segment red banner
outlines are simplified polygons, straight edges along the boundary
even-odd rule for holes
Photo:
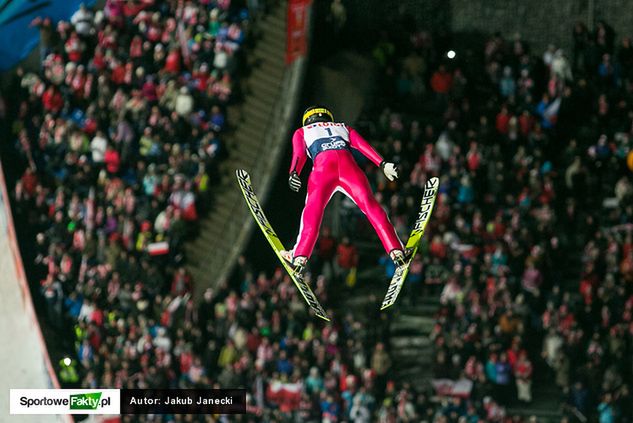
[[[305,56],[307,49],[308,14],[311,0],[289,0],[288,5],[287,28],[287,35],[286,64],[289,64],[298,58]]]
[[[283,383],[277,380],[273,380],[269,385],[266,392],[266,399],[271,402],[277,404],[282,412],[289,412],[298,409],[301,398],[301,393],[304,386],[300,383]]]

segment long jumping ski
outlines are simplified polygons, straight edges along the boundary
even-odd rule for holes
[[[247,204],[252,214],[266,238],[306,302],[316,315],[323,320],[330,321],[326,313],[312,290],[300,274],[296,273],[281,256],[284,247],[265,215],[252,186],[249,174],[245,170],[239,169],[236,172],[237,179]]]
[[[420,241],[424,234],[428,222],[433,210],[439,187],[439,180],[436,176],[426,181],[425,185],[420,210],[413,229],[406,244],[406,250],[411,252],[405,264],[397,268],[391,280],[385,297],[381,306],[381,310],[388,308],[394,304],[402,288],[404,282],[408,274],[410,265],[418,249]]]

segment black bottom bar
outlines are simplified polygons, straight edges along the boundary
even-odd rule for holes
[[[122,389],[120,397],[121,405],[121,414],[243,414],[246,410],[246,391],[242,389]]]

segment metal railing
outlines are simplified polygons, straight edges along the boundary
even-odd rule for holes
[[[298,104],[298,96],[305,72],[306,64],[306,58],[296,61],[286,69],[282,78],[282,83],[276,97],[262,140],[257,151],[257,158],[266,158],[256,160],[252,168],[246,169],[253,179],[258,196],[263,204],[267,200],[272,181],[276,174],[285,145],[284,141],[290,129],[291,120],[295,115]],[[254,223],[243,200],[240,195],[229,207],[230,213],[223,236],[226,240],[231,240],[228,249],[218,249],[212,253],[209,268],[218,270],[211,275],[215,280],[211,281],[212,286],[229,277],[234,265],[248,238],[251,233]],[[230,169],[230,179],[235,169]]]
[[[277,92],[270,116],[264,132],[262,141],[259,145],[257,157],[251,168],[246,169],[253,179],[254,187],[261,202],[265,205],[273,179],[276,175],[282,154],[286,145],[285,140],[291,128],[291,121],[297,113],[300,92],[307,69],[307,57],[301,57],[285,68],[280,88]],[[223,238],[230,241],[229,246],[209,253],[209,264],[206,268],[215,270],[208,275],[212,280],[206,281],[208,286],[217,286],[219,282],[228,278],[255,224],[245,203],[240,195],[229,207],[230,211],[223,234]],[[309,47],[311,42],[312,26],[312,8],[308,12],[308,29],[307,38]],[[236,169],[229,169],[229,176],[235,185],[236,191],[238,187],[233,175]]]

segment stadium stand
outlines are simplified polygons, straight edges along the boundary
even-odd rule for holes
[[[494,34],[472,52],[470,63],[447,60],[431,34],[418,30],[384,36],[371,52],[380,69],[379,95],[355,127],[401,165],[404,177],[390,184],[374,168],[366,167],[371,181],[401,235],[407,233],[423,181],[430,175],[440,175],[442,191],[421,253],[414,266],[401,301],[412,310],[442,291],[430,336],[432,344],[431,387],[390,376],[399,365],[385,314],[358,316],[339,308],[332,326],[313,321],[289,278],[279,269],[270,276],[240,257],[235,280],[206,290],[197,304],[190,295],[195,282],[184,266],[184,248],[212,200],[209,193],[223,156],[223,132],[228,124],[225,111],[236,89],[252,19],[234,2],[107,2],[103,13],[82,9],[72,22],[37,21],[49,34],[40,74],[17,72],[8,112],[24,171],[13,191],[14,208],[35,235],[35,269],[44,299],[46,324],[58,333],[72,333],[80,377],[76,386],[124,388],[245,386],[248,390],[249,415],[234,419],[246,421],[514,422],[529,421],[509,411],[520,401],[530,404],[534,392],[555,379],[563,408],[558,421],[599,418],[601,422],[631,421],[632,329],[633,293],[632,188],[625,164],[631,128],[631,45],[627,40],[618,48],[600,31],[575,34],[574,57],[568,58],[560,51],[533,52],[521,38],[508,40]],[[341,282],[319,274],[314,267],[310,281],[324,304],[335,304],[333,288]],[[321,258],[332,260],[339,240],[321,238]],[[353,239],[338,249],[341,264],[354,255]],[[345,217],[348,234],[362,234],[362,221]],[[191,56],[181,55],[183,39]]]
[[[503,406],[532,401],[532,380],[539,382],[534,389],[549,389],[553,378],[559,388],[548,405],[553,412],[561,402],[565,419],[598,418],[602,421],[630,421],[631,341],[630,315],[633,299],[630,283],[632,188],[626,161],[630,146],[630,75],[625,64],[631,51],[628,38],[618,48],[606,39],[604,25],[592,33],[575,34],[574,58],[568,59],[561,50],[549,49],[541,55],[521,39],[507,40],[496,34],[477,50],[459,52],[468,59],[451,61],[436,46],[434,38],[425,31],[391,34],[375,46],[373,58],[383,68],[377,105],[356,125],[381,144],[385,157],[397,157],[408,177],[388,184],[377,170],[368,167],[393,221],[404,235],[414,216],[409,214],[427,176],[441,175],[441,195],[431,223],[426,247],[407,285],[411,302],[438,282],[443,287],[433,332],[433,378],[474,382],[468,400],[444,401],[423,411],[432,421],[471,419],[474,413],[491,422],[510,418]],[[391,412],[403,419],[401,408],[392,407]]]
[[[183,244],[195,230],[197,220],[210,207],[210,188],[217,178],[218,164],[225,155],[222,137],[227,126],[226,109],[235,97],[242,68],[242,52],[251,25],[248,10],[237,2],[131,2],[107,1],[104,10],[95,13],[82,6],[69,21],[52,22],[45,18],[32,22],[48,35],[41,49],[42,60],[40,73],[16,71],[10,91],[9,117],[24,171],[14,188],[14,207],[21,220],[35,234],[35,260],[28,268],[41,281],[40,290],[45,302],[46,325],[58,334],[73,334],[81,378],[65,380],[67,386],[124,386],[135,372],[142,352],[130,343],[146,337],[157,322],[165,324],[180,303],[191,305],[192,280],[184,266]],[[127,342],[117,338],[116,333],[124,334]]]

